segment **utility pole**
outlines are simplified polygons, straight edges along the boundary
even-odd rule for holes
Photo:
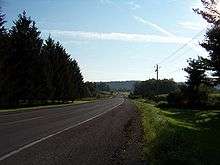
[[[159,79],[159,67],[157,63],[156,65],[156,70],[155,70],[157,78],[157,82]]]

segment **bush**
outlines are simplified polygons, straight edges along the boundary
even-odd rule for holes
[[[157,107],[162,109],[165,108],[169,108],[170,107],[167,101],[161,101],[157,103]]]
[[[167,100],[169,105],[178,108],[202,108],[206,107],[208,100],[208,92],[207,88],[201,87],[198,89],[197,90],[188,88],[187,86],[183,87],[181,89],[171,93],[168,95]]]
[[[128,98],[133,99],[137,99],[141,97],[142,96],[135,95],[132,93],[131,92],[128,96]]]

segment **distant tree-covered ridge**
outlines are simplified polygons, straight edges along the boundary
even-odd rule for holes
[[[135,84],[140,81],[135,81],[129,80],[131,81],[114,81],[102,82],[103,83],[104,83],[109,86],[110,90],[112,91],[127,92],[133,91],[134,87],[134,83]],[[100,84],[101,82],[96,82],[96,84]]]
[[[108,84],[104,82],[96,82],[95,85],[96,83],[96,87],[97,91],[110,91],[110,88]]]
[[[135,84],[133,94],[137,96],[148,97],[150,97],[162,94],[167,94],[176,90],[177,88],[178,87],[176,82],[175,82],[171,79],[158,80],[154,79],[150,79],[148,80],[139,82]]]
[[[32,103],[36,101],[45,102],[49,100],[52,101],[72,101],[78,98],[87,96],[88,95],[93,95],[93,88],[87,84],[84,84],[82,75],[78,64],[76,60],[72,59],[65,49],[60,43],[53,40],[50,35],[45,41],[40,37],[41,32],[38,29],[35,22],[23,12],[24,13],[18,15],[18,19],[14,21],[14,25],[10,29],[6,29],[4,25],[6,22],[4,19],[5,15],[0,12],[0,106],[15,106],[21,103]]]

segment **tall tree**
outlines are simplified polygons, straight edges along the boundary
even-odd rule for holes
[[[5,35],[6,34],[6,30],[4,26],[5,22],[6,24],[5,17],[5,13],[4,15],[1,11],[1,7],[0,10],[0,35]]]
[[[1,9],[0,7],[0,66],[1,68],[6,53],[6,49],[7,43],[6,44],[8,37],[7,32],[4,25],[6,23],[5,18],[5,14],[2,14]]]
[[[6,55],[7,48],[8,36],[6,29],[4,25],[6,23],[5,18],[5,14],[2,14],[1,9],[0,7],[0,68],[2,63],[3,63],[4,58]]]
[[[7,87],[8,86],[10,82],[7,81],[7,64],[6,59],[7,59],[9,55],[10,45],[8,34],[6,29],[4,25],[6,22],[4,18],[5,18],[5,14],[2,14],[1,9],[0,7],[0,104],[7,104],[9,97],[9,91]]]
[[[207,32],[205,36],[205,40],[201,44],[201,46],[207,50],[209,54],[209,61],[210,69],[214,71],[214,72],[213,76],[217,76],[217,81],[219,84],[220,80],[220,26],[216,25],[207,31]]]
[[[11,79],[15,84],[14,88],[15,94],[17,100],[28,100],[30,101],[37,97],[39,92],[39,80],[42,78],[39,76],[40,70],[40,52],[43,40],[40,37],[40,32],[37,28],[34,21],[31,20],[31,18],[26,16],[26,12],[24,10],[23,14],[19,14],[17,22],[16,20],[10,31],[11,44],[13,48],[12,57],[10,62],[12,67]]]
[[[212,25],[211,28],[208,29],[205,36],[205,39],[200,45],[207,50],[209,54],[209,58],[205,59],[202,60],[207,62],[204,63],[204,66],[206,66],[207,70],[211,70],[214,71],[213,77],[214,76],[216,76],[217,83],[219,83],[220,81],[220,13],[218,7],[217,7],[219,3],[217,0],[201,0],[202,3],[204,7],[203,9],[195,9],[195,10],[198,14],[202,15],[203,18]]]
[[[198,60],[194,59],[189,59],[188,62],[189,66],[186,68],[184,68],[184,72],[185,71],[188,73],[186,85],[187,84],[189,88],[190,89],[193,91],[196,91],[197,92],[199,88],[199,86],[203,83],[205,83],[206,79],[205,69],[203,68],[201,60],[201,57],[199,57]]]
[[[83,77],[81,73],[80,68],[76,60],[72,60],[71,63],[72,76],[73,80],[74,94],[74,98],[78,98],[82,97],[83,93]]]
[[[45,44],[43,45],[41,53],[45,63],[44,66],[44,71],[46,75],[46,84],[47,84],[46,88],[48,99],[53,100],[73,100],[79,97],[81,97],[83,85],[83,78],[81,74],[80,69],[77,62],[76,61],[71,59],[70,56],[59,42],[55,43],[53,39],[50,36],[45,42]]]
[[[209,23],[215,24],[219,24],[220,22],[220,11],[217,10],[219,10],[217,4],[218,6],[219,1],[217,0],[201,0],[202,3],[204,8],[202,9],[196,8],[198,9],[194,9],[195,12],[201,15],[202,15],[203,18]]]
[[[43,63],[43,72],[45,76],[45,92],[45,97],[50,100],[54,100],[55,98],[55,88],[54,81],[52,81],[56,78],[53,78],[57,75],[56,72],[56,65],[58,65],[58,63],[56,60],[56,55],[55,53],[56,45],[53,39],[49,36],[42,47],[41,54],[42,59]]]
[[[66,101],[75,99],[83,96],[85,87],[80,69],[76,60],[71,59],[70,56],[59,42],[55,42],[50,36],[43,45],[43,41],[40,37],[40,32],[35,25],[35,22],[23,12],[23,14],[20,14],[9,32],[4,27],[4,15],[0,13],[0,55],[0,105],[6,104],[5,105],[19,104],[20,100],[31,102],[37,100],[45,101],[50,100],[55,100]]]

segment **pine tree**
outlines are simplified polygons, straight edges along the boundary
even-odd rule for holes
[[[201,45],[204,48],[208,51],[209,55],[209,61],[208,65],[210,65],[209,68],[214,71],[213,77],[214,76],[218,77],[217,78],[217,81],[219,84],[220,80],[220,26],[216,26],[218,25],[214,26],[210,29],[208,30],[206,34],[205,39]]]
[[[8,42],[1,42],[0,56],[0,103],[2,105],[18,105],[20,100],[31,103],[33,101],[38,100],[45,101],[52,100],[67,101],[82,97],[83,96],[84,88],[83,78],[77,62],[71,59],[70,56],[59,42],[55,42],[50,36],[43,45],[43,41],[40,37],[40,33],[31,18],[26,16],[25,12],[18,16],[18,20],[14,22],[14,24],[8,34],[4,27],[4,15],[0,14],[0,36],[1,41],[6,38]]]
[[[72,60],[71,63],[72,74],[73,80],[73,91],[74,89],[73,96],[72,96],[75,100],[75,98],[79,98],[82,97],[83,93],[83,77],[81,73],[80,69],[76,60]]]
[[[40,32],[37,28],[34,21],[31,20],[31,18],[26,16],[26,12],[24,10],[23,14],[18,15],[18,20],[14,22],[14,27],[13,25],[10,31],[11,44],[13,48],[12,57],[10,62],[12,67],[11,78],[13,82],[14,80],[15,85],[14,87],[16,99],[19,100],[28,100],[29,102],[38,97],[40,88],[40,81],[41,77],[39,75],[41,66],[40,65],[40,52],[43,40],[40,37]]]
[[[198,60],[194,59],[189,59],[188,62],[189,66],[186,68],[184,68],[184,72],[185,71],[188,73],[186,85],[187,84],[189,88],[190,89],[193,91],[197,92],[199,89],[199,87],[201,84],[206,82],[206,78],[205,69],[204,71],[202,64],[200,56]]]
[[[204,63],[204,64],[207,69],[207,70],[211,70],[215,73],[212,75],[217,77],[216,82],[219,83],[220,83],[220,13],[217,8],[218,1],[214,0],[201,0],[202,3],[204,7],[204,9],[195,9],[195,11],[203,17],[206,21],[212,25],[210,29],[208,29],[205,36],[205,40],[201,44],[201,46],[207,50],[209,54],[209,58],[202,60],[207,62]]]
[[[55,90],[55,86],[53,84],[53,77],[57,75],[56,74],[55,72],[57,63],[54,61],[57,59],[55,55],[55,51],[56,45],[53,39],[49,36],[45,43],[42,47],[41,55],[43,63],[42,68],[43,66],[43,72],[45,76],[45,85],[44,90],[45,88],[44,94],[46,98],[47,99],[52,100],[56,99],[54,97]]]
[[[59,42],[55,43],[53,39],[50,36],[46,41],[42,48],[42,56],[45,62],[44,66],[45,66],[46,79],[47,87],[47,91],[48,99],[53,100],[63,100],[61,101],[73,100],[81,96],[83,83],[83,79],[80,70],[76,61],[71,59],[70,56]]]
[[[0,10],[0,105],[3,105],[8,104],[10,95],[9,93],[11,92],[6,88],[8,87],[10,82],[7,81],[7,59],[9,55],[10,45],[8,34],[6,29],[4,26],[4,24],[7,22],[3,19],[5,18],[5,14],[2,14]]]
[[[6,23],[5,19],[4,21],[5,15],[1,13],[1,10],[0,13],[0,69],[4,60],[4,58],[6,55],[5,56],[6,52],[6,50],[7,42],[6,44],[8,37],[7,32],[4,26],[4,24]]]
[[[189,59],[188,62],[189,66],[183,70],[186,71],[188,73],[186,85],[187,85],[185,89],[184,87],[181,92],[186,101],[187,99],[187,105],[191,107],[198,107],[205,105],[207,102],[208,94],[207,85],[206,87],[207,81],[206,75],[205,73],[206,71],[203,66],[203,63],[200,56],[198,59],[199,60],[193,59]]]
[[[220,22],[220,13],[217,8],[218,0],[201,0],[202,3],[204,8],[202,9],[196,8],[198,9],[193,9],[196,13],[201,15],[208,23],[215,24],[219,24]]]
[[[5,19],[5,14],[2,14],[0,10],[0,67],[1,67],[7,52],[6,48],[7,50],[8,39],[8,35],[4,25],[7,22],[3,19]]]

